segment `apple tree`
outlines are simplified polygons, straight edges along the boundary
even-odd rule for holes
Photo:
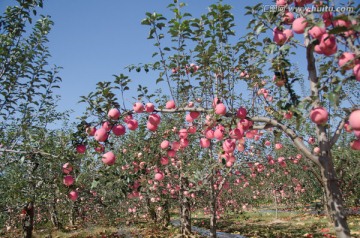
[[[148,130],[155,136],[162,136],[157,131],[159,124],[157,118],[170,113],[179,124],[175,126],[184,130],[171,130],[180,140],[169,144],[168,152],[182,143],[187,145],[173,155],[182,161],[191,148],[198,159],[207,158],[210,164],[229,168],[245,162],[258,163],[252,170],[262,170],[261,163],[269,159],[267,150],[260,139],[265,137],[270,139],[269,143],[276,149],[277,162],[284,168],[288,159],[281,156],[282,142],[290,141],[302,158],[312,165],[318,175],[326,202],[327,209],[332,220],[338,237],[350,237],[340,186],[335,168],[333,152],[344,129],[352,130],[354,136],[347,149],[360,150],[359,132],[359,111],[358,99],[359,77],[358,20],[357,9],[350,1],[347,13],[312,11],[306,8],[331,6],[332,2],[317,2],[301,0],[268,2],[276,10],[269,11],[263,3],[245,8],[248,22],[247,31],[236,33],[236,26],[241,19],[235,19],[230,6],[221,2],[210,6],[208,13],[196,18],[182,11],[185,4],[175,1],[168,6],[174,16],[169,20],[160,13],[147,13],[142,23],[150,28],[148,39],[154,40],[157,51],[153,54],[154,62],[128,66],[129,71],[158,73],[154,80],[163,89],[162,94],[147,98],[148,88],[142,84],[138,86],[139,96],[134,99],[133,106],[128,106],[123,94],[130,88],[131,79],[121,73],[110,85],[97,92],[106,95],[110,100],[95,101],[96,92],[82,98],[90,104],[91,116],[97,118],[96,126],[102,126],[93,132],[95,141],[110,144],[117,129],[124,130],[119,124],[125,123],[129,130]],[[109,166],[114,164],[116,155],[107,148],[103,158]],[[196,134],[187,141],[184,135],[194,129]],[[217,168],[210,166],[209,175],[218,176]],[[118,91],[122,102],[114,98]],[[310,144],[304,139],[313,138]],[[139,124],[146,121],[146,127]],[[212,223],[216,229],[216,219]]]

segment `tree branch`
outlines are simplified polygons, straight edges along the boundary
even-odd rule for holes
[[[303,142],[303,140],[291,129],[285,125],[284,125],[280,123],[276,120],[266,117],[253,117],[249,119],[255,122],[261,122],[266,123],[263,127],[263,128],[260,127],[262,126],[255,126],[254,129],[264,129],[271,127],[275,127],[280,129],[289,136],[292,141],[293,141],[295,146],[309,159],[315,163],[315,164],[320,165],[318,156],[314,156],[311,152],[306,146]]]

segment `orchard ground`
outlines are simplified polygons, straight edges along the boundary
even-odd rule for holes
[[[289,237],[333,237],[334,232],[333,227],[327,216],[319,210],[315,209],[315,202],[312,206],[300,207],[296,210],[292,210],[283,206],[279,207],[277,215],[274,206],[263,206],[240,212],[230,212],[224,215],[217,223],[218,231],[233,234],[239,234],[248,237],[280,237],[284,238]],[[51,224],[36,227],[34,233],[34,238],[57,237],[61,238],[124,237],[175,237],[180,235],[179,228],[174,226],[170,225],[164,229],[160,225],[145,219],[139,218],[133,220],[126,218],[116,221],[117,225],[110,225],[106,220],[100,221],[96,224],[77,223],[75,226],[67,226],[60,230],[54,230]],[[353,237],[360,237],[360,207],[350,209],[349,224]],[[205,216],[201,211],[197,211],[192,214],[193,226],[209,229],[209,217]],[[21,229],[16,229],[10,232],[1,231],[1,237],[16,237],[21,233]],[[172,220],[179,220],[178,211],[173,210],[171,214]],[[195,233],[192,237],[205,237]]]

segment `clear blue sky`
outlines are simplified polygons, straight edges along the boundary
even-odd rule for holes
[[[147,40],[148,28],[139,24],[147,12],[157,12],[165,14],[170,14],[166,7],[172,0],[133,0],[129,1],[121,0],[44,0],[44,8],[38,12],[44,15],[50,15],[55,24],[49,36],[49,46],[52,57],[50,63],[63,67],[60,73],[62,80],[61,89],[57,92],[61,95],[60,110],[71,109],[77,110],[72,117],[80,116],[86,104],[77,104],[81,95],[86,95],[95,88],[95,84],[99,81],[108,81],[113,79],[113,74],[128,73],[123,68],[130,64],[151,62],[151,56],[155,49],[151,40]],[[206,13],[208,5],[218,2],[213,0],[184,0],[188,5],[187,10],[196,16]],[[238,15],[245,13],[243,7],[251,2],[241,3],[233,0],[223,1],[234,6],[234,14]],[[0,0],[0,9],[2,13],[7,5],[13,5],[16,0]],[[153,85],[156,79],[154,74],[154,78],[142,78],[149,85]],[[238,29],[244,29],[247,23],[237,18],[239,24]]]
[[[151,62],[151,56],[155,49],[151,40],[147,40],[148,27],[140,25],[141,20],[145,17],[145,12],[156,12],[170,14],[166,7],[172,0],[133,0],[129,1],[121,0],[44,0],[44,7],[39,13],[46,15],[50,15],[55,24],[49,37],[50,41],[48,45],[52,54],[51,63],[63,67],[60,73],[63,82],[58,92],[62,97],[59,110],[72,109],[76,110],[71,119],[82,114],[85,104],[78,104],[81,95],[86,95],[93,90],[97,81],[108,81],[113,79],[112,74],[127,73],[124,67],[130,64],[144,63]],[[237,25],[236,30],[238,36],[244,32],[249,18],[244,17],[244,5],[254,5],[259,2],[270,3],[272,1],[251,1],[225,0],[222,2],[232,5]],[[218,1],[212,0],[182,0],[188,4],[187,10],[192,13],[195,17],[207,12],[207,6]],[[147,85],[154,85],[157,76],[150,74],[135,83],[141,83]],[[15,0],[0,0],[0,9],[2,13],[8,4],[14,4]],[[128,98],[131,102],[131,97],[137,94],[132,95],[128,94]]]

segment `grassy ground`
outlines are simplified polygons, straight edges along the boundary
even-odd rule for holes
[[[305,237],[331,237],[335,234],[334,232],[333,225],[329,223],[329,221],[327,217],[323,215],[314,215],[305,213],[283,212],[279,212],[277,219],[273,212],[242,212],[244,213],[233,215],[235,214],[229,214],[228,216],[221,219],[217,222],[218,231],[230,233],[240,234],[250,238],[264,237],[271,238],[282,237],[280,238]],[[360,215],[355,216],[350,216],[348,221],[352,233],[352,237],[360,237]],[[209,228],[209,223],[207,219],[203,218],[195,218],[192,223],[196,226]]]
[[[266,212],[253,211],[234,214],[229,214],[219,220],[217,226],[219,231],[244,235],[249,238],[266,238],[321,237],[332,237],[334,233],[332,225],[328,222],[328,218],[323,215],[313,215],[308,213],[284,211],[278,213],[277,218],[274,212]],[[113,227],[102,226],[72,227],[66,227],[60,231],[44,229],[39,229],[34,232],[34,238],[82,238],[129,237],[125,235],[133,237],[153,238],[158,237],[176,237],[179,231],[178,228],[170,227],[163,229],[159,226],[155,224],[139,220],[134,224],[128,226],[124,224]],[[349,216],[348,223],[352,233],[352,237],[360,237],[360,215],[354,216]],[[192,225],[205,228],[209,228],[209,218],[200,214],[193,213]],[[20,237],[19,233],[14,232],[0,235],[2,237]]]

